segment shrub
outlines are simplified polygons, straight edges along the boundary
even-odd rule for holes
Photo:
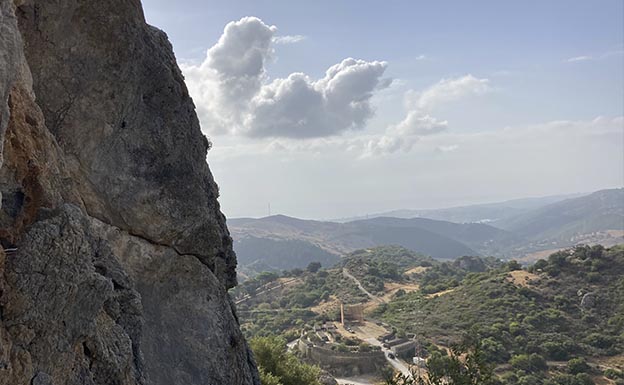
[[[581,358],[575,358],[570,360],[569,360],[567,365],[568,371],[572,374],[576,374],[583,373],[587,372],[590,368],[585,359]]]
[[[525,354],[518,355],[511,358],[510,363],[515,369],[522,370],[528,373],[532,373],[539,372],[547,370],[547,366],[546,362],[542,356],[538,354],[534,353],[529,355]]]

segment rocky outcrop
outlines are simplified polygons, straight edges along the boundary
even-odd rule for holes
[[[235,258],[231,250],[231,241],[217,202],[218,190],[205,160],[209,142],[201,133],[195,110],[165,34],[145,23],[138,0],[81,1],[77,0],[47,1],[24,0],[18,8],[20,29],[26,41],[25,52],[33,77],[33,87],[49,128],[68,155],[76,185],[90,215],[156,243],[174,247],[180,253],[198,255],[229,287],[235,284]]]
[[[0,223],[0,385],[125,384],[259,384],[257,370],[242,334],[227,289],[235,285],[235,260],[230,237],[217,201],[218,191],[205,159],[209,143],[201,133],[192,103],[165,34],[145,23],[140,4],[137,0],[89,0],[0,0],[0,191],[2,195]]]

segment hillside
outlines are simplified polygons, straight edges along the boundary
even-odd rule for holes
[[[520,237],[512,233],[486,224],[476,223],[454,223],[446,221],[435,220],[423,218],[416,218],[406,219],[386,217],[380,217],[368,220],[353,222],[351,223],[364,225],[371,224],[381,227],[394,228],[406,228],[411,229],[416,228],[427,231],[459,241],[474,250],[480,255],[500,255],[503,251],[512,246],[522,242]]]
[[[494,256],[501,258],[517,258],[525,262],[532,262],[559,249],[579,244],[599,244],[610,246],[624,241],[624,189],[600,190],[588,195],[560,196],[522,199],[498,203],[461,207],[430,211],[443,217],[459,221],[469,219],[484,218],[486,211],[490,210],[489,218],[500,218],[486,223],[459,223],[422,217],[399,218],[403,216],[420,215],[425,211],[400,210],[381,216],[347,222],[334,222],[305,220],[279,215],[256,219],[250,218],[231,219],[228,223],[235,242],[234,247],[240,258],[242,271],[252,275],[266,268],[270,270],[304,268],[309,262],[320,261],[326,267],[339,260],[339,257],[359,249],[387,245],[397,245],[439,259],[452,259],[466,255]],[[504,215],[494,214],[504,211]]]
[[[624,232],[624,189],[600,190],[587,196],[560,201],[509,219],[494,222],[493,225],[534,241],[548,241],[563,245],[569,245],[579,240],[585,235],[600,232],[606,232],[610,230]]]
[[[310,262],[319,261],[328,266],[337,261],[337,257],[359,249],[387,245],[397,245],[439,259],[451,259],[466,255],[486,255],[500,252],[518,241],[517,237],[506,231],[484,224],[461,224],[417,218],[413,219],[377,218],[346,223],[339,223],[297,219],[280,215],[257,219],[245,218],[228,220],[228,226],[235,241],[234,246],[242,266],[257,263],[277,269],[303,268]]]
[[[514,217],[526,212],[563,200],[584,195],[585,194],[569,194],[567,195],[558,195],[542,197],[526,198],[517,199],[500,202],[470,205],[436,209],[403,209],[374,214],[363,217],[345,218],[337,219],[336,222],[350,222],[356,220],[360,220],[381,217],[388,217],[409,219],[410,218],[423,218],[460,223],[474,223],[476,222],[485,223]]]
[[[297,239],[280,239],[262,238],[249,236],[244,238],[235,240],[234,246],[239,264],[246,266],[258,272],[265,271],[270,271],[291,270],[295,268],[304,268],[311,262],[319,262],[324,266],[331,266],[339,261],[339,257],[336,253],[331,253],[310,242]]]
[[[603,375],[607,369],[621,370],[624,365],[624,247],[620,246],[608,250],[595,246],[563,251],[552,255],[546,260],[539,261],[526,272],[511,264],[502,269],[493,269],[483,273],[466,275],[452,291],[432,297],[417,293],[407,294],[378,309],[376,315],[407,333],[414,333],[425,342],[447,346],[454,341],[459,341],[468,329],[479,335],[484,353],[488,360],[498,366],[498,372],[507,384],[545,384],[544,378],[551,377],[557,381],[553,384],[569,384],[570,362],[587,362],[582,371],[597,381],[605,381]],[[528,360],[534,363],[527,366]]]
[[[393,330],[398,337],[415,336],[423,356],[436,355],[458,342],[468,333],[480,341],[484,359],[496,367],[496,373],[501,384],[565,385],[570,384],[614,384],[624,367],[624,245],[605,250],[602,246],[584,246],[555,253],[524,270],[514,262],[504,263],[490,258],[462,257],[454,261],[440,262],[399,247],[381,247],[356,251],[345,256],[335,268],[286,272],[283,276],[264,274],[243,284],[232,293],[238,300],[242,325],[248,335],[269,335],[277,333],[291,339],[323,322],[339,320],[339,304],[362,304],[368,321],[344,333],[358,340],[369,341],[371,330]]]
[[[339,303],[352,304],[366,303],[371,299],[349,275],[353,275],[365,289],[377,295],[396,292],[401,286],[415,288],[411,274],[405,273],[416,267],[439,265],[436,260],[394,245],[356,251],[345,256],[337,266],[320,270],[312,269],[296,269],[279,273],[262,273],[244,282],[230,292],[237,304],[243,329],[248,336],[263,335],[293,331],[307,322],[312,323],[337,317]]]

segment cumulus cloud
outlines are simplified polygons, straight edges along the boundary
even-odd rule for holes
[[[402,152],[409,152],[417,141],[420,139],[416,136],[403,137],[395,135],[387,134],[374,138],[373,138],[364,143],[363,149],[360,158],[366,158]]]
[[[446,130],[448,127],[448,121],[438,119],[429,115],[423,114],[417,110],[413,110],[408,112],[404,120],[395,126],[393,126],[389,129],[399,135],[431,135]]]
[[[381,61],[366,61],[349,58],[329,68],[323,78],[315,80],[302,73],[294,73],[285,78],[269,79],[266,73],[266,65],[274,54],[272,44],[287,37],[274,37],[277,29],[254,17],[246,17],[238,21],[229,23],[217,43],[209,49],[205,60],[199,65],[183,65],[182,69],[186,77],[189,90],[195,101],[204,130],[211,134],[231,133],[255,138],[266,137],[309,138],[335,135],[350,130],[361,129],[374,112],[370,101],[375,92],[388,86],[391,82],[383,77],[388,63]]]
[[[429,112],[437,106],[469,96],[483,94],[490,91],[489,80],[478,78],[470,74],[457,78],[443,79],[420,93],[412,90],[407,91],[405,95],[407,111],[404,119],[397,124],[389,126],[382,137],[369,140],[365,147],[364,157],[395,153],[399,151],[410,151],[419,138],[440,133],[448,129],[449,125],[448,121],[431,116]]]
[[[276,44],[293,44],[298,43],[306,39],[306,36],[302,35],[285,35],[281,36],[275,36],[272,41]]]
[[[271,44],[272,37],[276,31],[276,27],[267,25],[257,18],[251,17],[245,17],[238,21],[228,23],[217,43],[208,50],[205,60],[200,65],[190,64],[181,64],[189,90],[195,101],[202,125],[214,134],[227,132],[239,126],[243,117],[240,112],[246,110],[251,99],[258,93],[266,79],[265,64],[271,58],[273,51]]]
[[[374,91],[387,86],[382,76],[387,66],[385,62],[369,62],[349,58],[329,68],[324,78],[316,81],[301,73],[295,73],[284,79],[276,79],[265,85],[252,101],[253,113],[249,115],[245,123],[247,129],[246,134],[253,137],[282,137],[305,138],[335,135],[350,129],[360,129],[373,114],[373,110],[370,101]]]

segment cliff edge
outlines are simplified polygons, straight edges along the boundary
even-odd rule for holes
[[[139,0],[0,0],[0,241],[0,385],[123,384],[172,384],[259,385],[256,367],[241,332],[227,289],[236,284],[236,261],[230,237],[218,203],[218,190],[205,159],[209,144],[201,132],[193,104],[165,33],[146,24]]]

